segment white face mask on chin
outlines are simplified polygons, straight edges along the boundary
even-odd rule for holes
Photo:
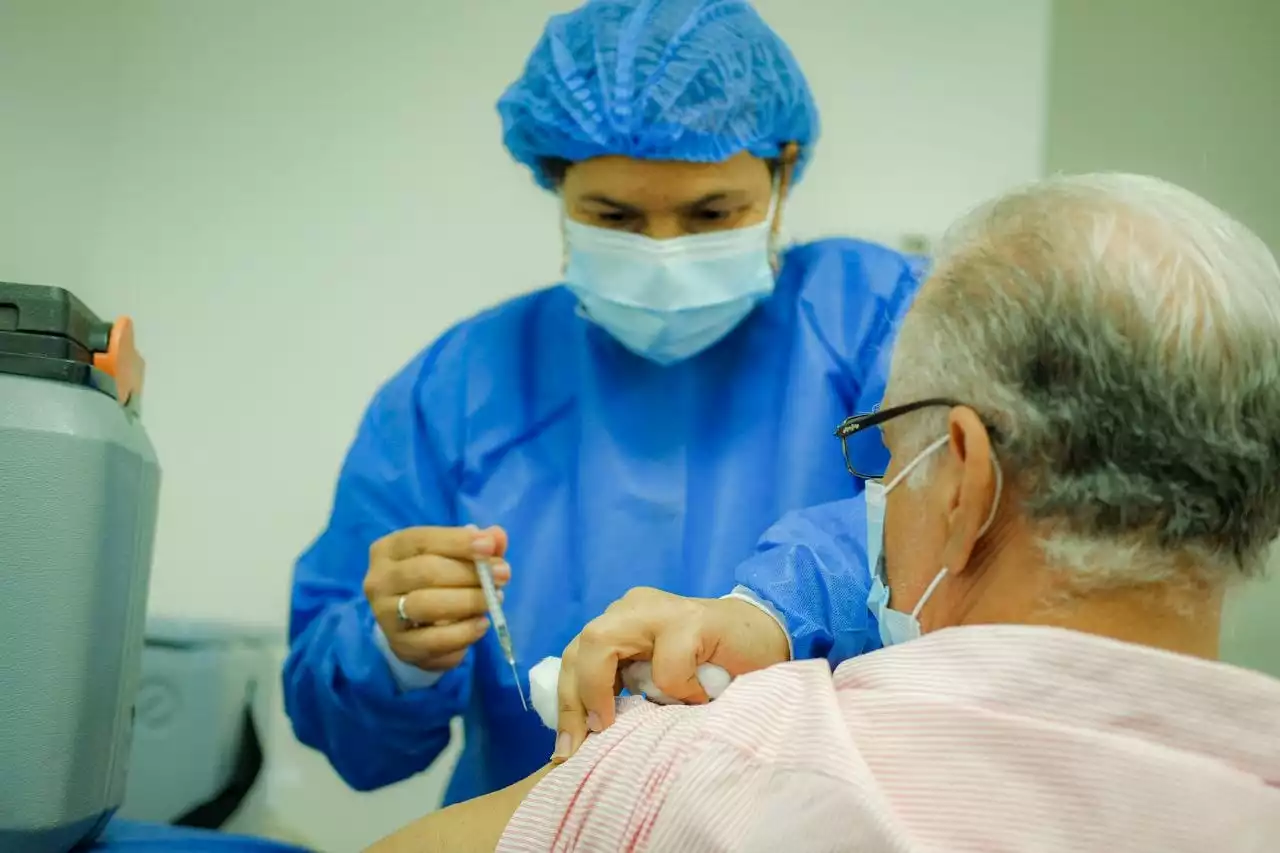
[[[772,243],[776,196],[767,218],[759,224],[736,229],[659,240],[642,235],[589,226],[566,219],[564,225],[569,254],[564,281],[579,300],[581,313],[633,352],[664,366],[687,359],[714,345],[733,330],[775,289]]]

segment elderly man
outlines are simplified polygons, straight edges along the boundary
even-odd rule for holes
[[[698,707],[658,707],[634,698],[568,762],[545,777],[429,817],[386,843],[386,849],[493,849],[511,850],[808,850],[1272,851],[1280,849],[1280,681],[1217,662],[1222,601],[1229,587],[1260,574],[1267,546],[1280,534],[1280,268],[1262,243],[1240,224],[1185,190],[1143,176],[1099,175],[1052,179],[1003,196],[956,225],[900,331],[885,405],[841,425],[853,475],[867,481],[867,554],[878,569],[869,602],[846,602],[875,611],[885,648],[830,669],[821,660],[783,664],[741,677],[715,702]],[[692,679],[694,666],[726,650],[653,651],[689,640],[676,630],[626,638],[628,624],[662,625],[663,597],[642,596],[608,614],[573,650],[596,660],[654,657],[655,679]],[[863,470],[858,444],[883,441],[892,454],[887,470]],[[736,641],[776,649],[778,639],[747,634]]]

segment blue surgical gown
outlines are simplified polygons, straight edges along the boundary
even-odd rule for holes
[[[445,798],[450,804],[506,787],[546,764],[555,738],[521,702],[492,632],[430,688],[400,690],[373,638],[375,621],[361,591],[371,542],[398,529],[421,525],[502,525],[509,533],[512,576],[504,604],[524,677],[543,656],[559,655],[584,624],[633,587],[650,586],[689,596],[719,597],[742,583],[770,602],[785,619],[799,657],[847,657],[878,644],[867,616],[862,515],[833,428],[849,414],[872,409],[883,395],[892,336],[919,283],[921,265],[884,247],[851,240],[827,240],[795,247],[786,253],[775,292],[723,341],[694,358],[665,368],[635,356],[579,315],[573,295],[559,286],[512,300],[455,326],[405,367],[374,397],[344,462],[327,528],[296,564],[284,685],[286,710],[301,741],[323,752],[351,787],[368,791],[424,770],[449,743],[451,717],[463,716],[466,745]],[[800,576],[822,561],[845,567],[828,586]]]

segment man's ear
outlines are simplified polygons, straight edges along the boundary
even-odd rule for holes
[[[947,536],[942,556],[945,565],[953,576],[962,574],[970,568],[970,557],[990,514],[995,496],[995,483],[992,462],[992,450],[987,430],[975,412],[967,407],[954,407],[948,417],[949,442],[946,449],[951,485],[945,510],[947,515]]]

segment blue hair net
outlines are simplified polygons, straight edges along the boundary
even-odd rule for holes
[[[592,0],[573,12],[552,17],[527,62],[523,74],[498,101],[506,147],[517,161],[529,167],[542,187],[553,188],[541,164],[551,158],[574,162],[606,155],[620,155],[639,159],[720,162],[744,150],[765,159],[777,157],[786,143],[796,141],[800,150],[793,177],[798,180],[818,134],[818,112],[807,83],[792,53],[746,0]]]

